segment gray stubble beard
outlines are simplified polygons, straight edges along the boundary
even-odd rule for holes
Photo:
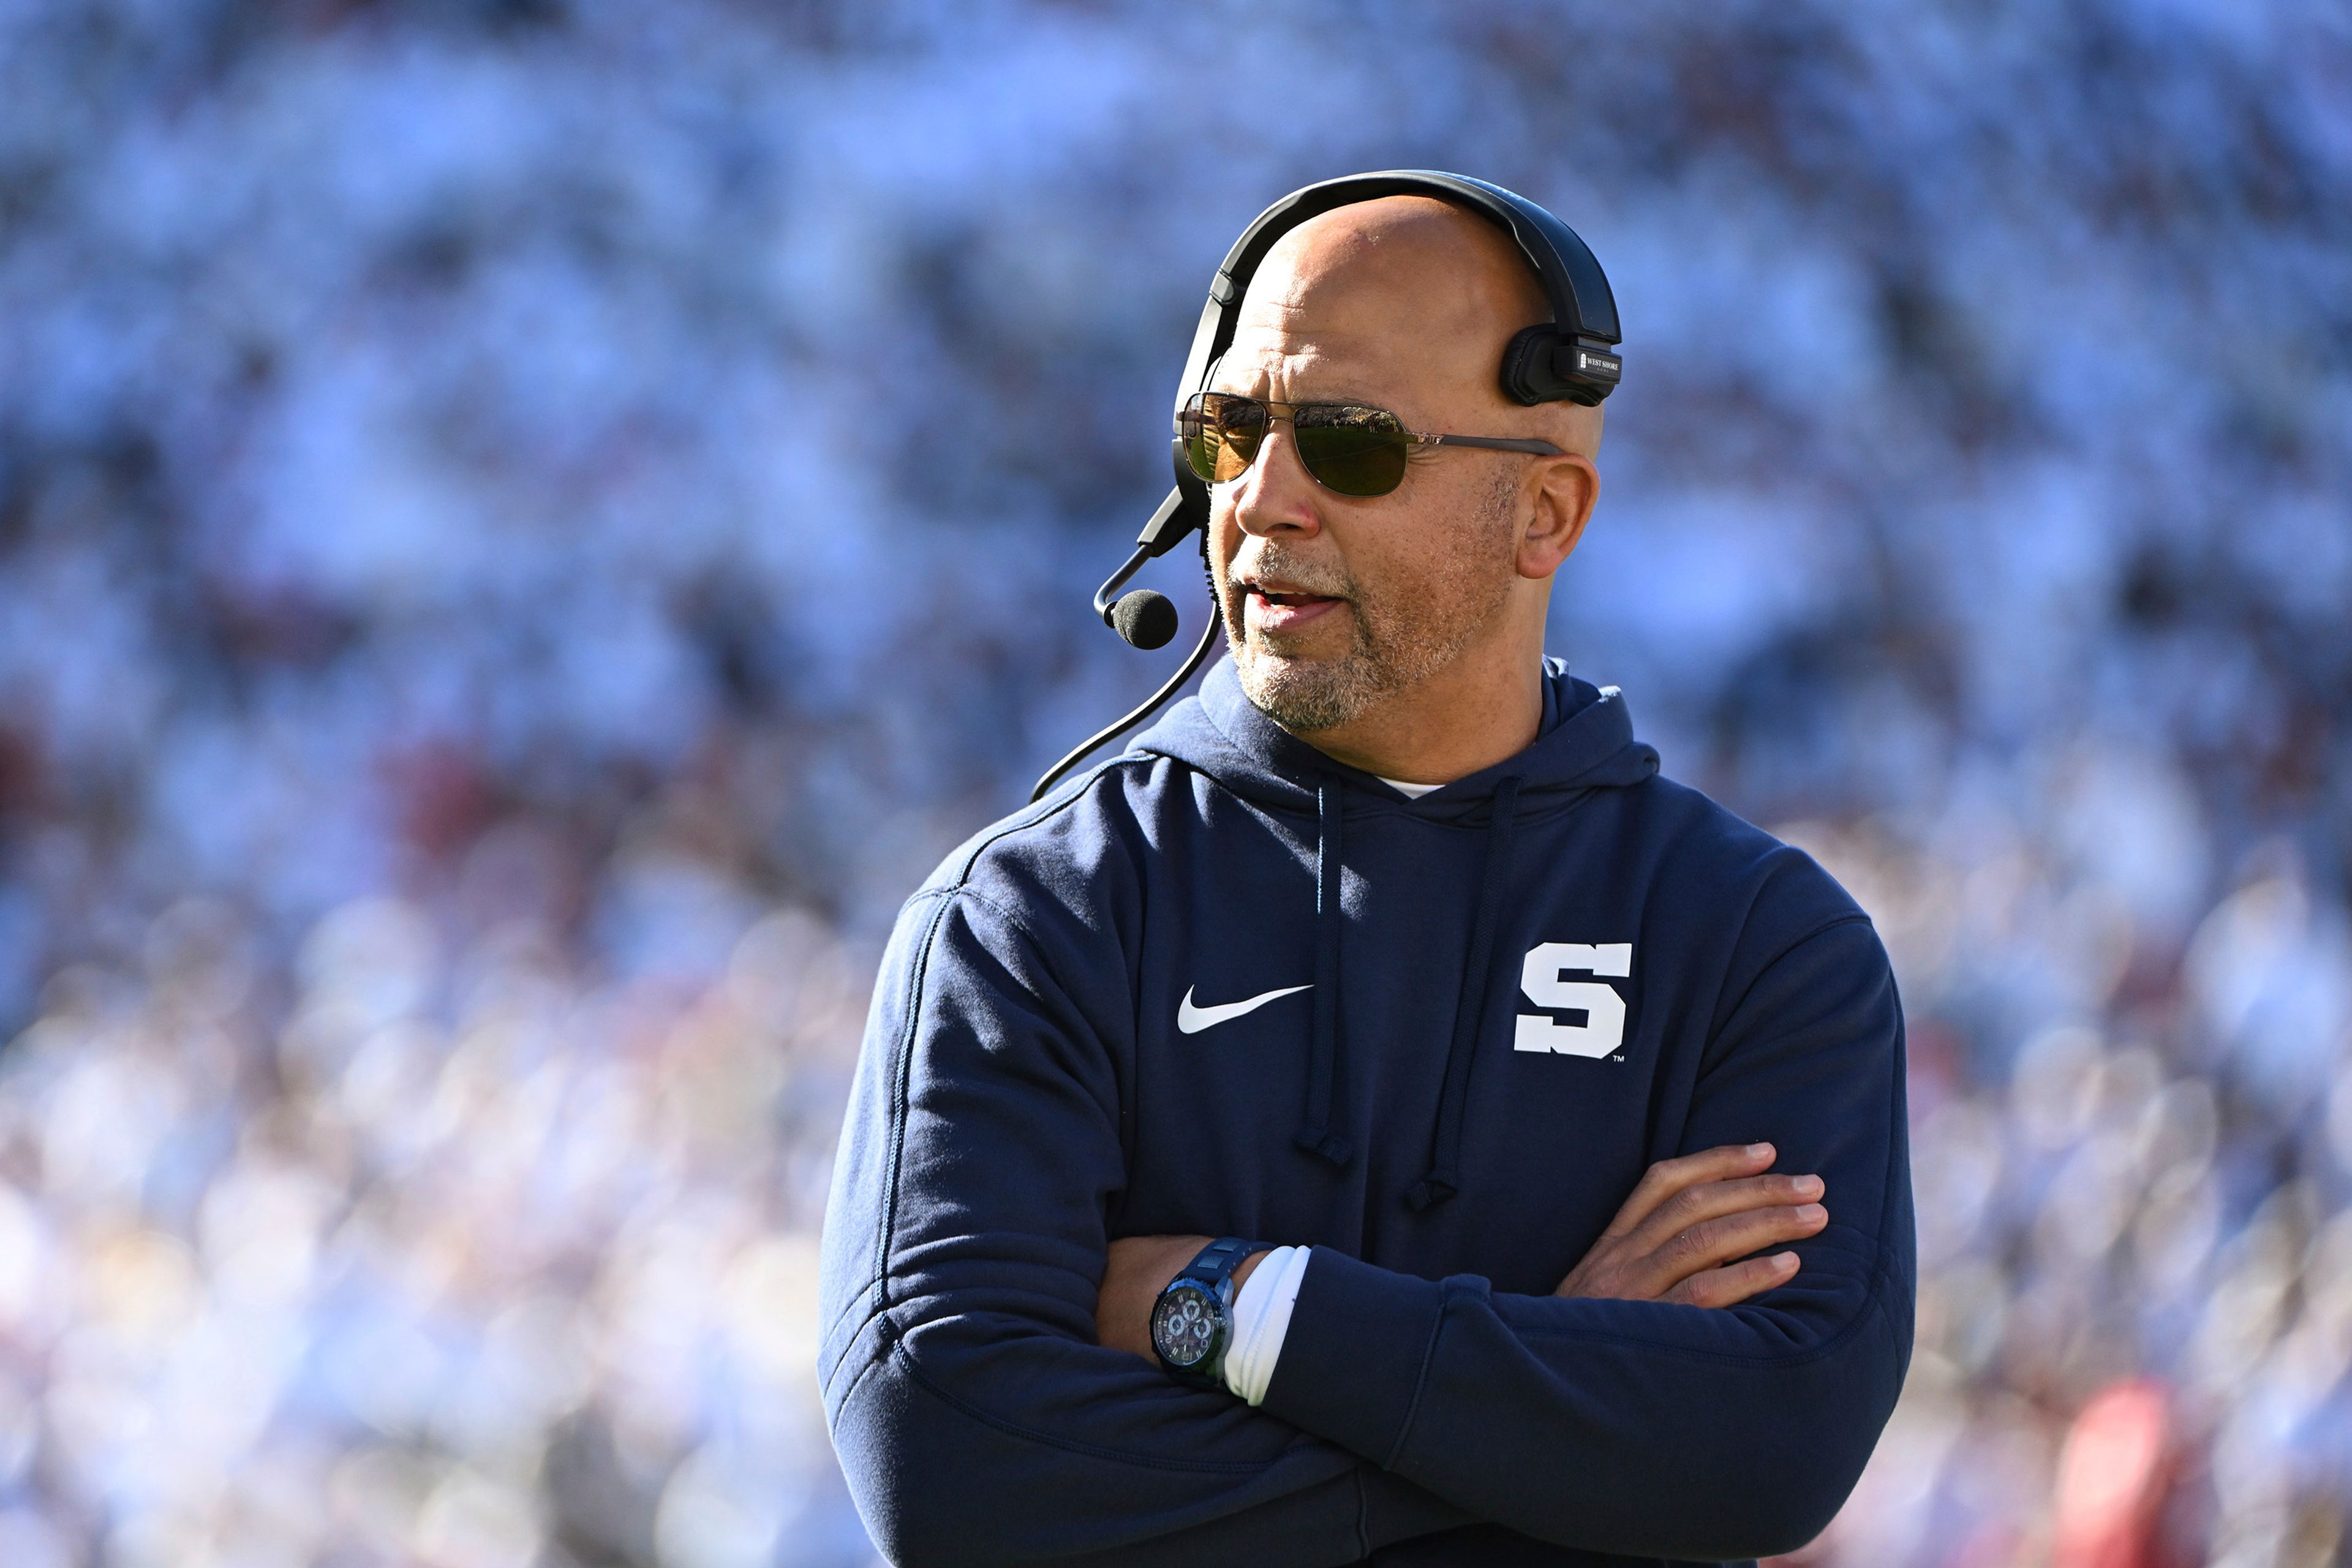
[[[1289,658],[1248,631],[1238,598],[1227,596],[1227,641],[1243,691],[1254,706],[1288,731],[1305,735],[1339,728],[1362,716],[1384,698],[1436,674],[1458,658],[1506,602],[1511,580],[1508,554],[1517,488],[1516,476],[1507,471],[1483,500],[1472,545],[1452,556],[1402,607],[1385,604],[1369,606],[1352,582],[1328,585],[1315,580],[1321,573],[1297,572],[1312,591],[1336,593],[1350,604],[1353,637],[1349,650],[1334,659]],[[1270,545],[1257,558],[1262,568],[1280,572],[1286,563],[1279,546]]]

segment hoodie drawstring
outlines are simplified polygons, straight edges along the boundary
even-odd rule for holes
[[[1477,1043],[1484,1036],[1487,1009],[1495,990],[1489,983],[1495,933],[1508,873],[1508,855],[1521,778],[1512,774],[1501,779],[1494,795],[1472,935],[1433,1134],[1430,1169],[1405,1194],[1406,1205],[1417,1213],[1452,1197],[1457,1190],[1464,1104]]]
[[[1293,1142],[1335,1166],[1345,1165],[1352,1150],[1348,1141],[1330,1130],[1340,1044],[1339,999],[1341,828],[1340,788],[1337,781],[1327,777],[1318,783],[1317,801],[1318,843],[1317,950],[1313,997],[1313,1026],[1304,1121]]]

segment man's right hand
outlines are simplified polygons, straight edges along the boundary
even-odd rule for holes
[[[1814,1234],[1827,1222],[1818,1175],[1766,1174],[1776,1154],[1770,1143],[1721,1146],[1653,1164],[1600,1238],[1553,1293],[1559,1296],[1672,1301],[1706,1307],[1726,1307],[1786,1282],[1795,1273],[1799,1260],[1792,1251],[1750,1259],[1745,1256],[1762,1247]]]

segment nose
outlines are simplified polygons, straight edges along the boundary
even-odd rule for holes
[[[1304,468],[1289,422],[1286,419],[1273,423],[1253,462],[1225,491],[1235,522],[1246,532],[1263,537],[1278,532],[1310,535],[1320,531],[1319,487]]]

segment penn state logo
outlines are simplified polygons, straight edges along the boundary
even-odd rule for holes
[[[1514,1050],[1597,1058],[1611,1057],[1622,1046],[1627,1008],[1618,991],[1600,977],[1628,977],[1631,970],[1631,943],[1597,944],[1546,942],[1528,952],[1522,966],[1522,990],[1528,1002],[1548,1011],[1516,1015]]]

